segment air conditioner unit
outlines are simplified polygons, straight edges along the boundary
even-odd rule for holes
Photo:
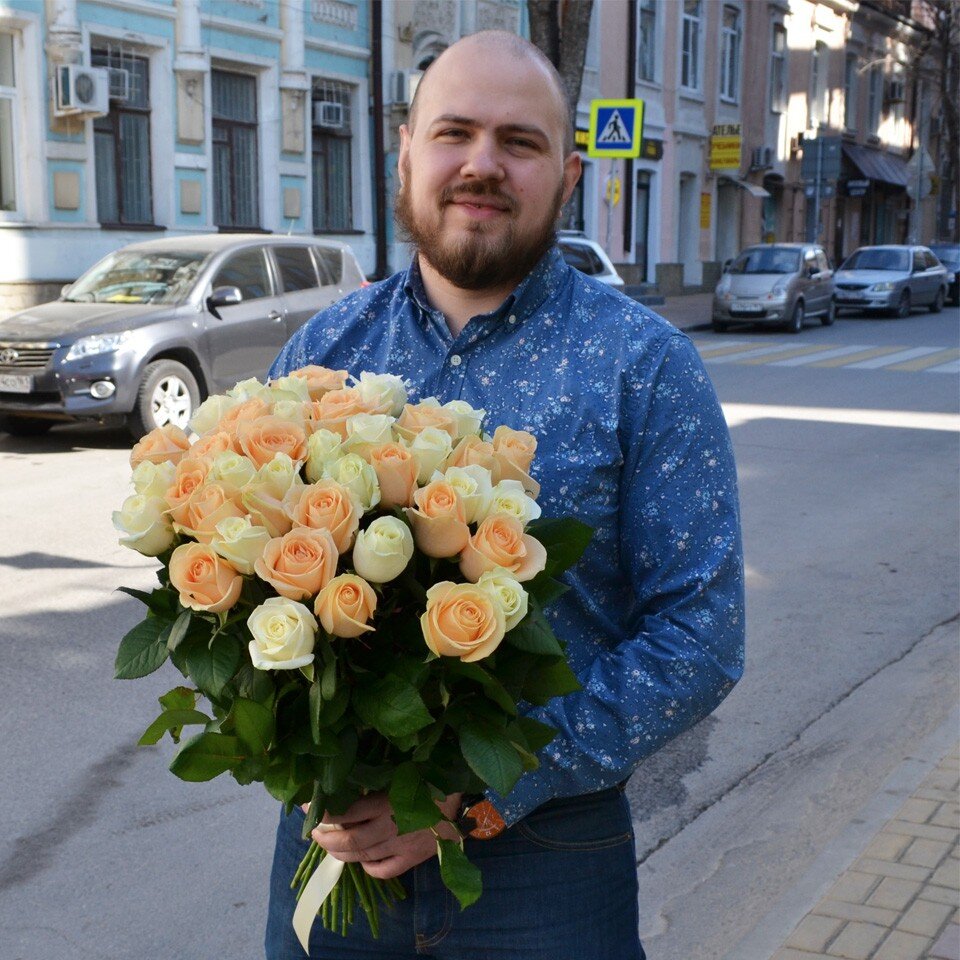
[[[315,126],[338,129],[344,127],[344,109],[343,104],[337,101],[314,101],[313,106],[313,122]]]
[[[110,82],[109,71],[105,68],[93,68],[72,64],[55,66],[54,115],[59,117],[68,116],[105,116],[109,111]]]
[[[130,98],[131,74],[129,70],[122,68],[107,68],[109,75],[109,99],[125,101]]]
[[[773,151],[771,147],[765,146],[761,146],[753,149],[751,155],[750,169],[755,171],[769,169],[773,164]]]
[[[898,103],[905,101],[905,84],[903,80],[899,79],[891,79],[886,82],[885,97],[886,102],[891,103]]]
[[[389,102],[396,107],[408,108],[412,103],[422,72],[417,70],[399,70],[391,72],[389,84]]]

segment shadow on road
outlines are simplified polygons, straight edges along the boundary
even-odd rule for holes
[[[67,453],[87,449],[114,450],[130,449],[134,441],[128,432],[122,427],[108,427],[95,424],[58,424],[44,435],[33,437],[18,437],[0,431],[0,453],[10,453],[26,455],[34,453]]]
[[[107,568],[129,569],[117,564],[99,563],[88,560],[68,557],[34,551],[10,556],[0,556],[0,565],[23,570],[82,569]]]

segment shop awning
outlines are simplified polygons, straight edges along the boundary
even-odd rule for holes
[[[769,197],[770,193],[763,187],[743,179],[732,177],[724,177],[721,181],[729,182],[744,189],[754,197],[762,198]]]
[[[859,145],[843,143],[842,148],[844,153],[851,162],[859,169],[863,176],[872,180],[898,187],[906,187],[909,181],[909,174],[906,162],[898,157]]]

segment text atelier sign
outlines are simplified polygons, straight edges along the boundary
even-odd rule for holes
[[[713,126],[710,141],[710,170],[729,169],[738,169],[741,164],[742,138],[741,133],[741,124],[718,124]]]

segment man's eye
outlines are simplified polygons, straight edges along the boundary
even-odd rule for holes
[[[537,149],[537,144],[529,140],[521,138],[513,138],[509,141],[511,145],[527,149]]]
[[[462,129],[450,129],[448,130],[441,131],[440,136],[448,138],[464,138],[468,133]]]

